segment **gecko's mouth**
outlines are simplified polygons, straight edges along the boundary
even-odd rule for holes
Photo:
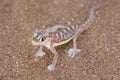
[[[31,40],[32,45],[38,46],[42,43],[39,42],[36,42],[32,40],[32,42]]]

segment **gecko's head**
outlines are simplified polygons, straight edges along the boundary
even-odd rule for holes
[[[34,32],[32,38],[32,43],[33,45],[37,45],[45,41],[46,39],[46,34],[42,31],[39,30],[38,32],[38,30]]]

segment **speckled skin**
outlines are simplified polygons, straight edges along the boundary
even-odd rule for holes
[[[50,71],[54,70],[55,66],[57,62],[58,54],[54,47],[61,45],[62,45],[68,42],[72,39],[73,39],[73,48],[70,48],[68,52],[69,55],[72,59],[75,55],[75,54],[80,52],[82,50],[78,49],[77,50],[77,45],[76,41],[80,33],[87,29],[93,21],[95,16],[94,15],[94,14],[96,10],[97,9],[101,6],[99,5],[97,6],[92,7],[89,13],[89,15],[87,19],[83,24],[76,26],[71,26],[70,24],[66,25],[54,25],[54,26],[49,28],[45,30],[40,30],[35,32],[33,36],[32,44],[34,45],[38,45],[40,46],[40,50],[37,53],[38,57],[39,55],[41,56],[42,54],[42,57],[45,53],[42,50],[43,46],[44,46],[50,49],[51,51],[54,55],[53,61],[52,64],[51,63],[48,67],[49,72]]]

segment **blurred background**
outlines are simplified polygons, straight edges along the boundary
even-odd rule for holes
[[[0,80],[120,80],[120,0],[0,0]],[[47,54],[43,57],[35,57],[35,54],[39,48],[32,45],[31,42],[32,33],[37,29],[45,29],[53,26],[57,24],[66,24],[69,22],[73,25],[79,25],[83,23],[88,16],[89,14],[89,10],[94,6],[100,4],[105,4],[103,3],[107,3],[108,5],[96,11],[95,18],[94,22],[92,24],[87,30],[82,33],[82,36],[79,37],[78,42],[78,47],[82,49],[83,50],[72,59],[67,56],[66,51],[67,53],[68,49],[72,47],[72,41],[64,45],[60,46],[56,48],[59,54],[59,57],[55,71],[50,72],[47,70],[47,66],[52,63],[53,55],[48,49],[44,48],[44,50]]]

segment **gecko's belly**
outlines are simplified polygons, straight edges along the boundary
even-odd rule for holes
[[[73,39],[73,37],[71,37],[63,41],[58,43],[54,43],[53,45],[54,47],[65,44],[69,42],[69,41]]]
[[[56,47],[60,45],[66,44],[67,43],[74,38],[72,37],[69,38],[63,41],[58,43],[54,43],[53,46]],[[32,44],[37,46],[42,45],[44,44],[41,43],[37,43],[39,42],[32,41]],[[50,44],[52,43],[49,42],[45,42],[47,43],[43,45],[46,46],[49,50],[50,48]]]

